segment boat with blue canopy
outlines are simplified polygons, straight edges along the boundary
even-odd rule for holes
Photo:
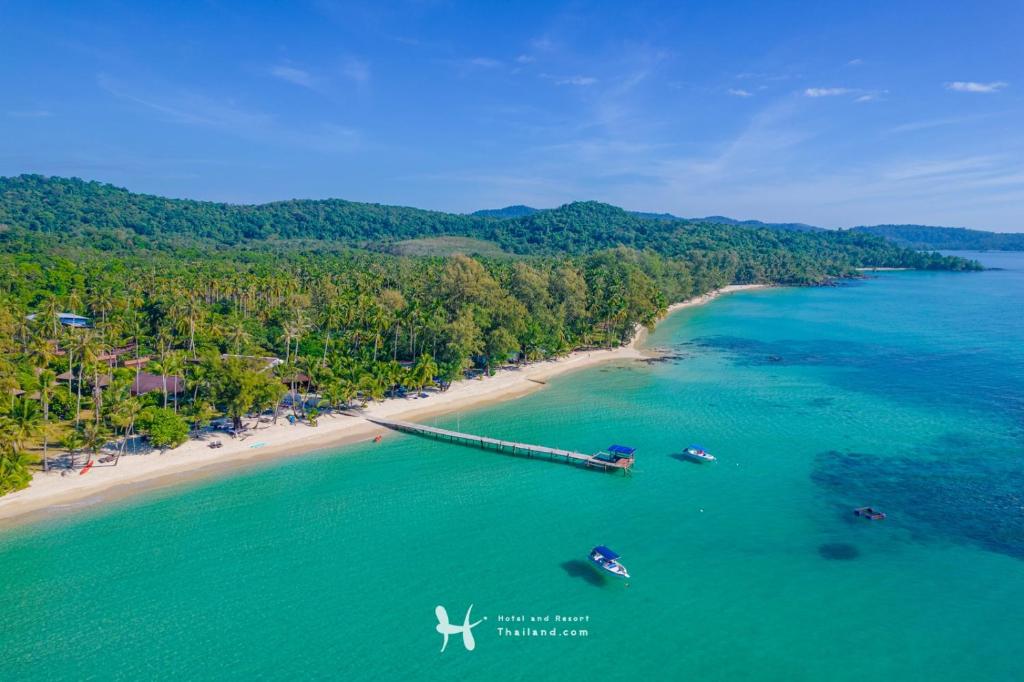
[[[601,569],[619,577],[629,578],[630,576],[626,568],[617,560],[621,557],[618,553],[603,545],[600,545],[593,548],[589,556],[590,560]]]
[[[613,444],[603,451],[596,453],[592,458],[602,462],[606,462],[621,467],[626,467],[631,466],[635,458],[636,449],[625,445]]]

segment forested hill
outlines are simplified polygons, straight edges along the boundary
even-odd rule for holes
[[[486,209],[475,211],[470,215],[481,217],[496,218],[500,219],[509,218],[517,218],[533,214],[542,210],[523,205],[513,205],[498,209]]]
[[[258,205],[242,205],[168,198],[136,193],[108,184],[68,178],[23,175],[0,179],[0,223],[63,237],[82,235],[92,236],[110,230],[147,237],[184,236],[230,244],[248,240],[279,239],[327,239],[351,242],[450,234],[469,234],[479,229],[486,219],[411,208],[352,202],[337,199],[281,201]]]
[[[723,216],[712,216],[688,219],[669,213],[658,213],[638,211],[628,211],[633,216],[646,219],[673,222],[709,223],[788,231],[819,231],[827,229],[801,223],[769,223],[756,220],[739,220]],[[523,205],[513,205],[504,208],[479,210],[472,213],[473,216],[496,218],[518,218],[533,215],[543,210]]]
[[[384,250],[395,243],[442,237],[463,237],[490,242],[509,254],[562,257],[587,254],[620,246],[689,261],[714,259],[746,281],[814,281],[846,273],[859,266],[959,269],[975,267],[967,262],[900,248],[881,238],[855,231],[800,232],[699,221],[652,219],[598,202],[579,202],[508,218],[456,214],[338,200],[291,200],[258,205],[241,205],[166,198],[136,193],[107,184],[72,179],[25,175],[0,180],[0,246],[14,252],[30,242],[49,248],[60,246],[97,248],[105,251],[176,250],[183,247],[220,248],[287,248],[301,242],[306,249],[343,246]]]
[[[882,237],[900,245],[915,249],[968,250],[996,250],[1017,251],[1024,250],[1024,233],[1001,233],[950,227],[938,227],[918,225],[877,225],[850,228],[854,231]]]

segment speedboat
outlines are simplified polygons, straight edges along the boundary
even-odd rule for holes
[[[617,561],[620,555],[605,546],[597,546],[592,549],[589,557],[591,561],[601,569],[619,577],[629,578],[630,576],[626,568],[621,563]]]
[[[697,460],[709,462],[713,462],[717,459],[701,446],[697,445],[691,445],[684,450],[685,454],[690,457]]]

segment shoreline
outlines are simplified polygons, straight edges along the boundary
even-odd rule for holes
[[[123,456],[117,466],[96,464],[83,476],[77,469],[64,475],[57,471],[37,472],[28,488],[0,497],[0,530],[91,508],[147,492],[232,472],[261,463],[374,439],[378,435],[387,436],[394,433],[359,416],[331,413],[321,415],[315,428],[303,423],[292,425],[282,416],[276,425],[261,425],[240,439],[232,439],[221,433],[211,434],[202,439],[193,438],[177,448],[165,452]],[[640,348],[648,334],[642,326],[627,345],[612,349],[574,351],[564,358],[542,361],[522,367],[499,369],[493,376],[456,382],[445,392],[431,393],[431,398],[390,398],[361,410],[363,416],[414,421],[518,398],[541,389],[549,378],[612,361],[637,360],[651,355]],[[765,288],[769,285],[732,285],[668,306],[666,317],[682,309],[704,305],[724,294]],[[220,440],[224,446],[214,450],[206,445],[212,440]]]

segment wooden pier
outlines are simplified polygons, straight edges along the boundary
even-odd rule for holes
[[[456,444],[477,447],[506,454],[531,458],[544,458],[554,461],[559,461],[601,471],[620,471],[628,475],[634,463],[634,457],[624,457],[611,461],[587,454],[543,446],[501,440],[477,435],[458,432],[410,422],[367,418],[371,422],[398,431],[429,437]]]

